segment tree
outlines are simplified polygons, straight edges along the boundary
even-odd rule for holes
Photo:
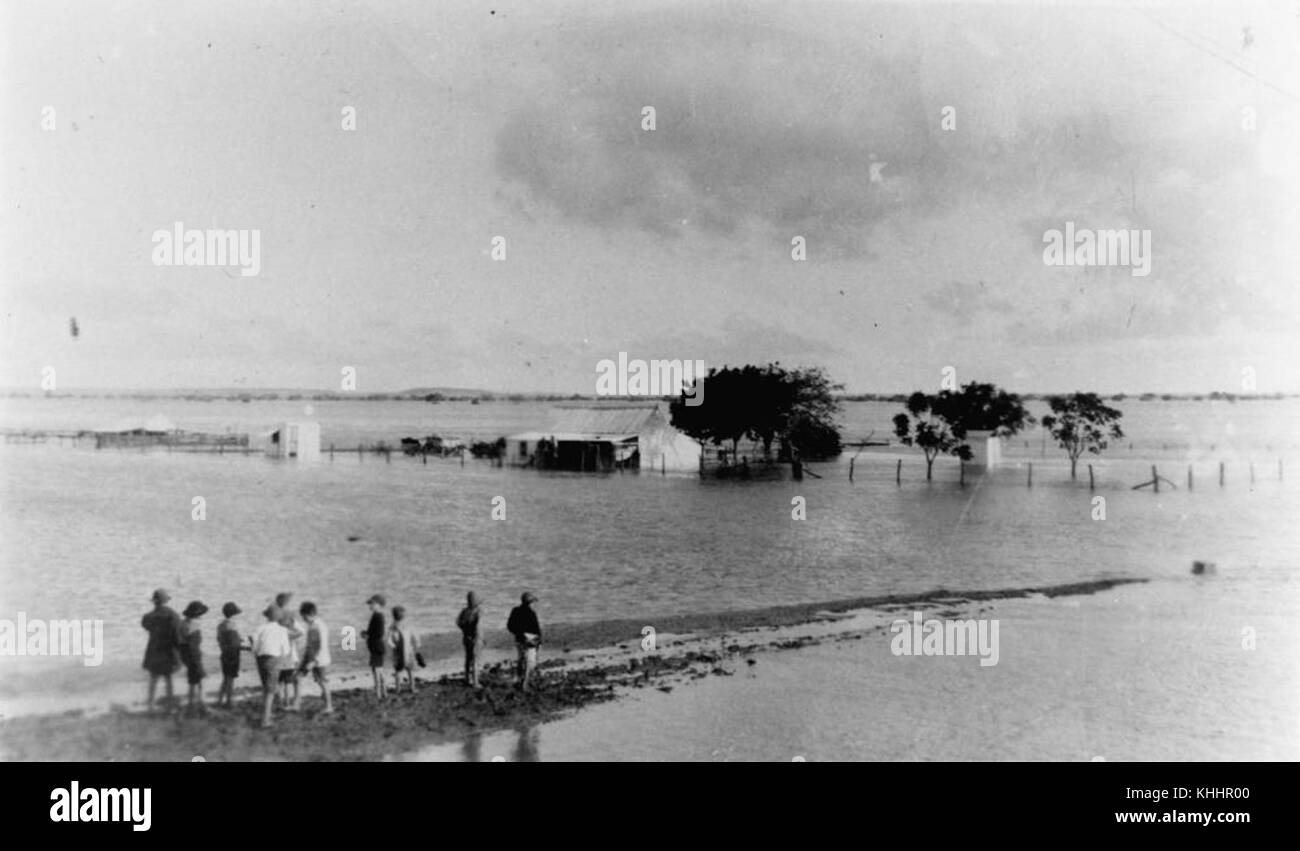
[[[704,381],[703,405],[687,405],[684,397],[672,403],[670,409],[672,425],[698,440],[719,445],[730,441],[733,458],[743,437],[761,443],[765,454],[769,455],[773,442],[779,441],[784,454],[794,451],[810,456],[824,457],[840,453],[840,439],[835,420],[840,407],[834,393],[843,387],[832,383],[821,368],[787,369],[774,362],[765,366],[746,365],[736,368],[710,369]]]
[[[1008,393],[992,384],[971,382],[965,385],[957,392],[944,391],[939,394],[939,413],[948,422],[958,428],[958,436],[964,438],[967,431],[989,431],[999,437],[1011,437],[1033,422],[1019,395]]]
[[[1049,396],[1047,401],[1053,413],[1042,418],[1042,425],[1049,430],[1054,440],[1066,451],[1071,463],[1071,479],[1076,478],[1077,460],[1085,450],[1096,455],[1106,448],[1109,440],[1123,438],[1119,422],[1123,412],[1105,405],[1097,394],[1076,392],[1068,395]]]
[[[923,451],[926,462],[926,477],[929,481],[932,476],[932,464],[939,454],[952,454],[964,460],[971,459],[971,450],[964,442],[965,432],[956,433],[953,426],[940,412],[942,394],[925,394],[918,391],[912,394],[906,402],[907,415],[900,413],[893,418],[896,434],[904,445],[917,447]]]
[[[927,464],[927,480],[931,479],[932,465],[938,454],[950,454],[969,461],[973,454],[965,441],[968,431],[989,431],[1000,437],[1011,437],[1033,422],[1019,396],[999,389],[993,384],[972,382],[955,391],[944,390],[937,394],[913,393],[906,402],[907,413],[894,416],[895,433],[904,445],[918,447],[924,452]]]
[[[684,391],[681,398],[670,405],[671,423],[677,428],[700,441],[721,445],[725,442],[731,442],[733,455],[737,451],[739,441],[749,431],[752,421],[749,411],[757,389],[756,367],[747,367],[743,370],[725,367],[721,370],[712,367],[704,379],[706,393],[703,404],[687,405]]]

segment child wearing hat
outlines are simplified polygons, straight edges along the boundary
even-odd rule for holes
[[[233,685],[240,672],[241,664],[241,652],[251,650],[251,645],[241,637],[235,618],[242,610],[233,602],[226,602],[222,608],[223,619],[217,626],[216,635],[221,657],[222,681],[217,700],[218,707],[233,708]]]
[[[149,635],[142,665],[150,674],[146,710],[153,711],[157,684],[160,679],[165,681],[166,698],[169,705],[173,702],[173,674],[180,668],[179,650],[181,618],[169,605],[170,595],[164,588],[158,588],[152,593],[153,610],[143,616],[141,624]]]
[[[392,613],[394,622],[388,632],[388,645],[393,651],[393,660],[395,672],[395,691],[400,692],[403,671],[407,674],[407,678],[412,694],[416,691],[414,679],[414,670],[419,643],[416,634],[405,619],[406,612],[404,607],[399,605],[393,608]]]
[[[201,648],[201,631],[197,620],[208,611],[208,607],[200,601],[196,600],[190,602],[182,613],[184,619],[180,631],[180,656],[187,670],[188,694],[187,708],[191,711],[197,708],[200,713],[207,714],[207,708],[204,704],[202,696],[202,682],[205,676]]]
[[[383,669],[387,635],[383,611],[386,604],[386,598],[381,594],[374,594],[366,602],[372,614],[367,629],[360,634],[366,641],[369,654],[369,665],[372,672],[376,699],[386,698],[386,686]]]

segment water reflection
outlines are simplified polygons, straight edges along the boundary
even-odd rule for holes
[[[421,749],[403,758],[417,761],[453,761],[458,759],[465,762],[541,762],[540,748],[541,734],[540,724],[518,725],[513,730],[487,734],[478,731],[468,734],[459,745],[437,745]]]
[[[516,729],[517,739],[514,751],[514,762],[540,762],[540,727],[536,725],[530,725]]]
[[[476,732],[467,736],[462,746],[462,760],[466,762],[482,762],[482,748],[483,734]]]

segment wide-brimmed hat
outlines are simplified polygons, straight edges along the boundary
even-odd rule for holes
[[[198,617],[209,611],[208,607],[200,601],[196,600],[190,602],[183,611],[183,616],[189,618]]]
[[[263,612],[263,616],[272,621],[277,620],[280,616],[281,610],[273,604],[266,607]]]
[[[367,605],[374,603],[376,603],[382,606],[386,605],[386,598],[381,594],[375,594],[366,600]]]
[[[159,588],[154,590],[151,596],[153,602],[161,604],[168,602],[171,598],[169,593],[164,588]]]
[[[232,617],[240,614],[242,611],[233,601],[225,603],[222,607],[222,614],[226,617]]]
[[[522,595],[521,599],[524,604],[529,604],[537,602],[538,598],[534,593],[530,592],[526,592]]]

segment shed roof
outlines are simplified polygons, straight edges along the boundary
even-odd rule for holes
[[[618,443],[637,439],[638,433],[563,432],[528,432],[509,435],[506,440],[536,442],[544,439],[559,442],[609,442]]]
[[[634,436],[642,432],[648,421],[658,413],[660,406],[656,403],[651,402],[639,404],[618,403],[605,405],[599,404],[564,406],[557,408],[552,428],[555,433],[582,435],[592,434],[605,436],[604,439],[614,439],[617,435]]]

